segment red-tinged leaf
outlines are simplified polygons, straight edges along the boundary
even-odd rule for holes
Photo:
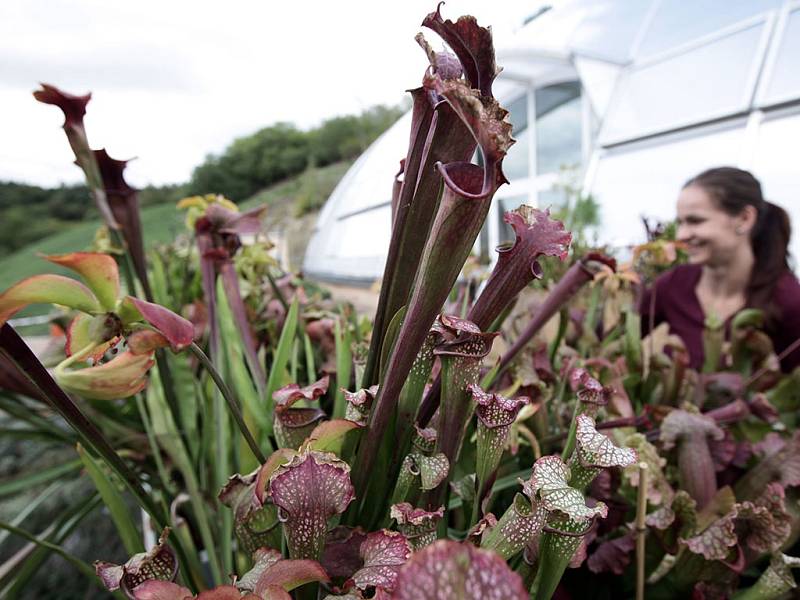
[[[40,102],[57,106],[61,109],[65,117],[65,126],[78,125],[82,125],[83,119],[86,112],[86,106],[91,98],[91,93],[80,96],[67,93],[54,86],[45,83],[41,84],[42,89],[33,92],[34,98]]]
[[[513,572],[497,554],[476,548],[470,544],[463,544],[446,540],[441,540],[414,554],[401,570],[395,584],[394,600],[449,600],[457,598],[461,600],[528,600],[529,596],[519,575]]]
[[[169,346],[170,344],[166,337],[156,330],[145,329],[136,331],[126,337],[126,341],[129,349],[132,353],[138,355],[151,353],[157,349]]]
[[[329,385],[329,376],[325,375],[324,377],[310,385],[302,388],[295,383],[284,386],[273,393],[273,399],[275,403],[276,409],[291,407],[298,400],[303,399],[310,401],[315,400],[326,393]]]
[[[390,517],[396,521],[398,530],[407,538],[413,550],[418,551],[434,542],[436,538],[436,528],[439,521],[444,515],[444,506],[434,511],[428,511],[421,508],[415,508],[407,502],[391,505],[390,512]]]
[[[483,543],[494,527],[497,527],[498,521],[493,513],[487,513],[470,529],[465,539],[471,543],[479,547],[483,546]]]
[[[631,553],[635,547],[635,537],[633,533],[628,533],[620,537],[600,543],[588,558],[587,565],[590,571],[597,574],[608,572],[618,575],[622,575],[629,564],[631,560]]]
[[[273,399],[275,403],[274,420],[274,432],[278,446],[296,449],[309,437],[321,419],[325,418],[326,414],[320,408],[292,408],[293,404],[299,400],[314,401],[327,391],[330,376],[326,376],[311,385],[302,388],[296,384],[290,384],[279,389],[273,393]]]
[[[747,546],[757,553],[775,552],[781,547],[791,534],[792,524],[792,517],[787,513],[784,502],[785,496],[783,487],[779,483],[775,482],[768,485],[763,494],[753,502],[746,501],[738,505],[737,518],[737,525],[741,530],[738,537]]]
[[[84,252],[76,252],[67,254],[42,256],[48,261],[66,268],[78,273],[97,298],[102,308],[107,311],[114,311],[120,295],[120,287],[118,267],[116,262],[112,256],[100,253]]]
[[[130,596],[133,590],[146,581],[152,580],[171,581],[176,577],[178,566],[178,562],[173,550],[165,543],[170,531],[167,527],[162,533],[156,546],[146,553],[140,553],[135,555],[122,565],[99,561],[95,561],[95,571],[109,591],[120,589]]]
[[[328,519],[343,512],[354,498],[354,491],[350,481],[350,466],[332,454],[313,451],[306,451],[294,456],[289,463],[278,467],[269,479],[269,496],[279,510],[279,516],[283,522],[291,558],[319,559],[324,545]]]
[[[492,82],[500,71],[495,64],[495,57],[491,29],[479,26],[475,18],[471,16],[462,16],[455,23],[450,20],[443,20],[440,13],[441,4],[436,11],[427,15],[422,24],[436,32],[450,47],[456,55],[471,86],[478,89],[484,96],[492,96]]]
[[[361,528],[352,528],[339,525],[328,533],[323,553],[320,562],[330,577],[348,579],[362,566],[363,560],[360,555],[360,549],[362,542],[366,539],[366,535]]]
[[[154,580],[149,580],[136,587],[133,591],[133,596],[134,600],[185,600],[194,598],[190,590],[177,584],[170,582]]]
[[[203,591],[196,596],[196,600],[263,600],[263,598],[257,595],[251,594],[246,594],[242,596],[236,587],[227,585],[223,586],[220,586],[210,590]]]
[[[343,389],[343,393],[347,404],[345,410],[345,418],[361,425],[365,425],[371,408],[378,391],[378,386],[374,385],[368,388],[359,390],[355,392],[350,392]]]
[[[152,354],[136,355],[128,350],[118,355],[110,361],[97,366],[81,369],[56,371],[55,377],[59,385],[65,389],[87,398],[102,400],[111,400],[130,397],[145,388],[147,373],[154,363]]]
[[[467,387],[471,392],[476,403],[476,413],[479,419],[484,426],[491,429],[510,426],[523,406],[530,402],[530,398],[523,396],[515,398],[506,398],[498,394],[484,392],[479,385],[471,384]]]
[[[260,600],[292,600],[291,595],[280,586],[273,585],[271,586],[267,586],[261,593]],[[254,598],[259,598],[258,596],[254,596]]]
[[[83,284],[71,278],[59,275],[49,274],[31,276],[19,282],[0,294],[0,325],[4,324],[11,316],[29,304],[44,303],[61,305],[88,313],[96,314],[102,311],[102,307],[92,292]]]
[[[363,565],[353,576],[353,581],[358,588],[364,590],[374,587],[392,591],[400,568],[410,558],[412,551],[411,547],[405,536],[398,532],[383,529],[369,534],[362,543],[360,549],[360,555],[363,561]]]
[[[259,580],[263,573],[284,558],[279,550],[268,548],[260,548],[253,553],[253,567],[247,572],[236,582],[236,586],[239,590],[250,592],[254,591]]]
[[[330,452],[339,455],[348,433],[358,429],[362,429],[363,425],[344,419],[337,419],[329,421],[325,421],[317,425],[308,437],[305,444],[310,449],[323,452]]]
[[[325,582],[329,581],[328,575],[319,563],[313,560],[280,560],[263,571],[255,586],[255,595],[260,596],[268,589],[273,586],[279,586],[288,591],[311,582]]]
[[[124,171],[128,161],[114,159],[109,156],[105,149],[94,150],[93,154],[99,170],[109,207],[114,218],[119,225],[133,263],[134,268],[145,293],[145,298],[152,299],[152,294],[147,275],[147,268],[140,215],[138,191],[127,183],[124,177]]]
[[[220,230],[221,233],[241,235],[256,234],[260,232],[262,227],[262,219],[267,209],[267,205],[262,205],[239,214],[225,224]],[[219,205],[211,205],[213,207]]]
[[[549,211],[541,211],[522,204],[518,209],[505,213],[504,219],[515,230],[515,242],[498,246],[498,260],[483,291],[467,316],[482,328],[488,328],[502,312],[534,278],[540,277],[542,273],[538,258],[542,256],[558,256],[562,261],[566,258],[572,235],[565,230],[561,222],[549,219]]]
[[[738,541],[735,531],[735,522],[736,510],[715,521],[700,533],[682,541],[691,552],[701,555],[708,560],[724,560],[728,555],[732,547],[736,545]]]
[[[133,297],[128,295],[123,301],[127,308],[128,320],[137,314],[158,331],[167,339],[172,350],[177,352],[187,347],[193,342],[194,334],[193,325],[187,320],[162,306]],[[125,318],[123,316],[123,321],[128,322]]]
[[[267,487],[271,476],[279,467],[290,462],[297,453],[291,449],[281,448],[272,453],[264,464],[259,468],[255,484],[255,494],[258,501],[262,505],[266,502],[268,491]]]

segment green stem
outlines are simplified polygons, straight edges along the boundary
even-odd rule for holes
[[[0,528],[13,534],[59,555],[72,565],[93,583],[102,589],[105,590],[95,573],[95,569],[85,562],[74,555],[66,551],[58,545],[39,538],[25,530],[0,520]],[[121,599],[125,597],[120,593],[114,593],[114,596]]]
[[[148,441],[152,455],[154,459],[158,473],[164,488],[170,495],[175,495],[175,489],[164,465],[160,450],[155,438],[147,411],[141,394],[136,394],[135,397],[137,406]]]
[[[216,368],[208,357],[197,344],[193,342],[189,347],[190,350],[208,372],[217,387],[228,405],[229,410],[233,416],[239,429],[246,441],[250,449],[261,464],[266,463],[266,458],[262,452],[247,426],[238,403]]]

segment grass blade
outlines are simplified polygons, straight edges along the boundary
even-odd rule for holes
[[[110,480],[99,464],[79,443],[77,449],[80,459],[89,475],[109,512],[127,552],[131,555],[145,551],[141,537],[126,505],[114,482]]]
[[[287,368],[291,355],[294,338],[296,334],[299,308],[297,297],[295,297],[289,309],[274,355],[269,375],[264,401],[268,415],[272,415],[273,407],[272,394],[283,385],[287,374]],[[270,418],[267,434],[272,435],[272,423]]]
[[[352,366],[352,357],[351,342],[349,328],[346,323],[342,327],[342,319],[338,318],[335,324],[336,380],[333,419],[344,418],[345,412],[345,401],[342,388],[349,389]]]
[[[20,476],[15,476],[11,479],[6,481],[0,482],[0,498],[2,498],[22,491],[26,491],[34,486],[61,478],[67,475],[77,474],[81,466],[81,462],[78,458],[71,461]]]
[[[303,335],[304,349],[305,353],[306,369],[307,378],[306,383],[310,385],[312,383],[316,380],[316,370],[314,353],[311,341],[308,335],[304,331]]]

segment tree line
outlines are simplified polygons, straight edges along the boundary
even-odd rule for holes
[[[405,109],[400,106],[387,107],[378,105],[359,114],[330,118],[310,130],[301,130],[291,123],[277,123],[235,140],[221,153],[208,155],[194,170],[188,183],[160,186],[149,186],[140,190],[141,207],[175,201],[186,195],[220,193],[236,201],[242,201],[264,188],[315,166],[319,167],[357,157],[382,133],[402,115]],[[0,258],[39,239],[60,231],[72,224],[94,216],[94,206],[84,185],[63,185],[54,189],[13,182],[0,182]]]

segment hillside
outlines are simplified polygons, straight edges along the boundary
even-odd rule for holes
[[[347,160],[324,167],[309,169],[300,174],[273,185],[254,195],[240,205],[244,210],[265,202],[269,207],[265,220],[266,231],[286,229],[306,232],[304,237],[291,236],[290,250],[295,262],[301,257],[316,214],[315,209],[321,206],[352,163]],[[4,290],[18,280],[33,275],[48,272],[65,272],[54,265],[38,258],[36,254],[56,254],[86,249],[91,243],[95,232],[100,225],[99,218],[72,226],[60,233],[37,241],[0,260],[0,290]],[[172,204],[145,207],[141,212],[146,246],[150,249],[154,244],[166,242],[185,229],[182,213]],[[297,217],[298,207],[307,212],[303,217]],[[24,314],[42,314],[34,308]]]

